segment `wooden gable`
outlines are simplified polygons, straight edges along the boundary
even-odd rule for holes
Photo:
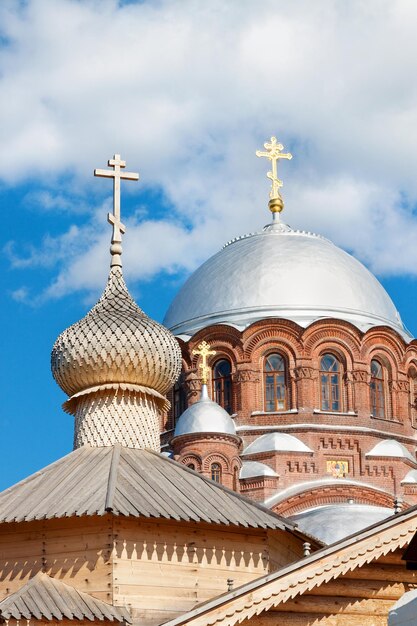
[[[386,624],[388,612],[405,591],[417,585],[417,572],[406,568],[406,563],[403,559],[404,550],[412,541],[417,529],[417,508],[413,508],[317,552],[292,565],[286,567],[220,597],[201,605],[189,613],[169,622],[166,626],[208,626],[214,624],[233,626],[238,623],[248,621],[255,626],[270,624],[288,624],[318,626],[348,625],[375,626]]]

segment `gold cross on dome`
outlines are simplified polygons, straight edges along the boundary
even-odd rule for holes
[[[266,151],[256,150],[256,156],[268,158],[271,162],[272,166],[272,171],[267,172],[267,176],[272,182],[270,194],[270,201],[281,199],[279,189],[283,186],[283,182],[277,177],[277,160],[284,159],[292,160],[292,153],[282,153],[283,145],[277,141],[276,137],[271,137],[270,142],[266,142],[264,145]]]
[[[94,169],[94,175],[100,177],[113,178],[113,213],[108,213],[107,219],[109,223],[113,225],[112,243],[110,250],[112,255],[111,266],[117,265],[121,266],[121,254],[122,250],[121,245],[122,240],[121,236],[126,230],[125,225],[121,222],[120,205],[120,180],[139,180],[139,173],[125,172],[121,169],[126,167],[126,162],[121,159],[119,154],[115,154],[113,159],[108,160],[108,166],[114,170]]]
[[[205,340],[198,345],[198,349],[193,349],[192,351],[193,355],[197,355],[201,356],[202,362],[198,365],[202,372],[201,378],[202,384],[206,385],[208,381],[208,376],[211,368],[207,364],[207,357],[210,355],[215,355],[217,351],[210,350],[210,346]]]

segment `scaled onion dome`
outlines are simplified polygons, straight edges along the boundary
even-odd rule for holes
[[[54,344],[52,352],[52,373],[57,383],[70,396],[90,388],[110,384],[122,384],[150,388],[164,396],[179,376],[181,364],[181,355],[179,345],[170,332],[165,327],[148,317],[137,305],[128,292],[120,267],[111,267],[106,288],[98,302],[84,318],[63,331]]]
[[[63,409],[75,416],[74,437],[74,448],[84,445],[101,446],[119,444],[135,448],[149,448],[160,451],[159,424],[160,412],[170,406],[165,395],[179,376],[181,365],[181,353],[178,343],[167,329],[148,317],[135,303],[129,293],[123,278],[121,258],[122,251],[121,235],[126,230],[120,219],[120,185],[115,184],[113,214],[109,214],[108,220],[113,226],[111,248],[111,267],[106,287],[99,301],[82,320],[71,326],[58,337],[52,351],[52,373],[57,383],[70,396]],[[118,154],[107,163],[115,170],[95,170],[95,175],[119,179],[138,180],[138,174],[120,171],[126,166]]]

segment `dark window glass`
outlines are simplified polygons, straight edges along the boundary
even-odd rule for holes
[[[286,410],[288,406],[287,397],[287,379],[286,364],[284,358],[278,354],[271,354],[265,358],[264,375],[265,411],[281,411]]]
[[[342,410],[341,395],[341,378],[340,380],[341,369],[340,364],[336,357],[330,354],[326,354],[321,358],[320,365],[321,402],[321,410],[326,411],[333,411],[337,412]]]
[[[385,408],[385,379],[383,367],[378,361],[372,359],[371,364],[370,398],[371,404],[371,414],[375,417],[379,417],[384,418],[386,413]]]
[[[193,470],[195,470],[195,465],[194,463],[190,463],[186,466],[189,468]]]
[[[179,379],[174,385],[173,398],[173,406],[174,422],[174,426],[186,408],[186,396],[184,388],[184,378],[182,373]]]
[[[232,390],[231,367],[230,363],[227,359],[223,359],[216,362],[213,368],[213,394],[214,400],[230,414],[232,414]]]
[[[216,482],[219,483],[221,482],[221,467],[219,463],[213,463],[211,466],[211,479]]]
[[[239,491],[238,487],[239,481],[239,472],[238,468],[235,467],[233,473],[233,490],[235,491]]]
[[[410,409],[411,423],[415,428],[417,424],[417,371],[415,367],[411,367],[409,371],[410,396]]]

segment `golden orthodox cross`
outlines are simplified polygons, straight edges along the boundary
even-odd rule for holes
[[[281,199],[279,189],[283,186],[283,182],[277,177],[277,160],[284,159],[292,160],[292,153],[282,153],[283,147],[282,143],[278,143],[276,137],[271,137],[270,142],[266,142],[264,145],[266,151],[256,150],[256,156],[268,158],[271,162],[272,166],[272,171],[267,172],[267,176],[272,182],[270,196],[270,200]]]
[[[210,355],[215,355],[216,351],[210,349],[210,345],[205,341],[204,341],[198,345],[198,349],[193,349],[192,351],[193,355],[197,355],[201,356],[201,363],[198,365],[202,372],[201,378],[202,384],[206,385],[208,381],[208,376],[211,368],[207,364],[207,357]]]
[[[108,213],[108,222],[113,225],[112,244],[110,250],[112,255],[111,266],[117,265],[121,266],[121,254],[122,250],[121,245],[122,240],[121,236],[126,230],[125,225],[121,222],[120,205],[120,180],[139,180],[139,173],[134,173],[121,171],[121,168],[126,168],[126,162],[121,159],[119,154],[115,154],[113,159],[108,160],[108,166],[114,170],[94,169],[94,175],[100,177],[113,178],[113,213]]]

